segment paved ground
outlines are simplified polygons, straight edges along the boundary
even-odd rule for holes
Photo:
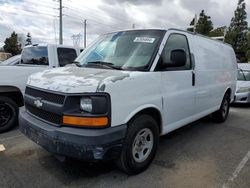
[[[157,155],[153,163],[148,170],[136,176],[128,176],[117,170],[115,166],[110,163],[90,164],[73,160],[66,163],[60,163],[50,154],[23,136],[18,129],[0,135],[0,188],[15,187],[92,187],[151,187],[172,187],[176,188],[195,187],[220,187],[224,188],[231,187],[250,187],[250,107],[239,106],[231,108],[229,119],[223,124],[216,124],[207,118],[187,126],[176,131],[161,138],[160,145]],[[3,144],[6,150],[1,152],[1,144]]]

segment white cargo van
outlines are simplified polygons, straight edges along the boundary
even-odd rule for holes
[[[233,99],[236,86],[236,58],[233,50],[229,45],[201,36],[176,29],[162,30],[152,30],[136,30],[115,32],[101,36],[97,42],[88,47],[76,60],[75,65],[68,67],[54,69],[34,74],[29,77],[25,94],[25,108],[20,114],[20,129],[26,136],[46,149],[56,155],[96,161],[100,160],[113,159],[121,170],[129,174],[136,174],[146,169],[156,155],[159,137],[198,119],[211,114],[217,122],[223,122],[227,119],[230,103]]]

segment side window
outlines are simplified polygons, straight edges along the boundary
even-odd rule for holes
[[[73,62],[77,56],[75,49],[67,48],[57,48],[57,51],[59,63],[60,66],[64,66]]]
[[[186,63],[184,66],[178,67],[172,67],[166,70],[187,70],[191,69],[190,53],[187,39],[185,35],[179,34],[171,34],[169,37],[165,46],[162,53],[161,58],[162,67],[167,67],[167,64],[171,64],[171,51],[181,49],[185,51],[186,55]]]
[[[39,46],[31,46],[33,47],[28,47],[24,48],[22,53],[21,56],[21,64],[36,65],[49,65],[48,58],[48,51],[47,47]]]

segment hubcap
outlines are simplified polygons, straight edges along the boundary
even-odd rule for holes
[[[0,103],[0,127],[2,127],[6,125],[10,120],[13,113],[12,109],[8,104],[4,103]]]
[[[147,159],[151,152],[153,147],[153,134],[151,130],[147,128],[145,128],[140,131],[139,131],[134,140],[132,150],[133,159],[137,162],[139,162],[139,163],[144,161]]]

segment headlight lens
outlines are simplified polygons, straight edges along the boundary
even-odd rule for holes
[[[80,101],[80,106],[81,110],[82,110],[86,112],[92,113],[92,108],[93,110],[92,103],[92,99],[88,97],[82,97]]]
[[[239,93],[250,92],[250,88],[248,87],[242,87],[236,92]]]

